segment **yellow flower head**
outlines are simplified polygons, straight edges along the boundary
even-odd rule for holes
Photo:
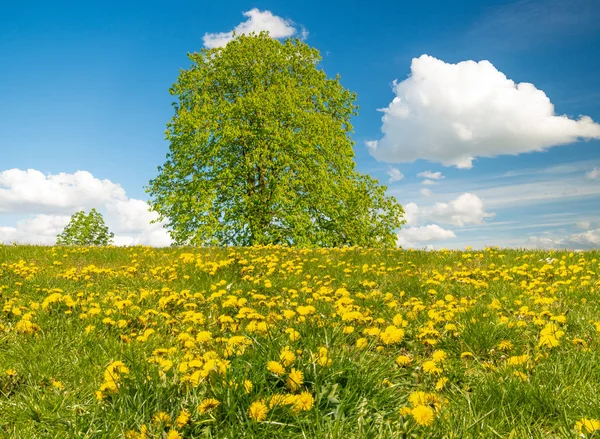
[[[314,398],[311,393],[305,391],[296,396],[293,406],[292,410],[295,412],[306,411],[310,410],[314,404]]]
[[[412,361],[410,357],[405,355],[401,355],[396,358],[396,364],[398,364],[400,366],[405,366],[409,365]]]
[[[213,398],[206,398],[200,403],[198,407],[198,411],[200,414],[204,414],[212,410],[220,405],[220,401],[217,400]]]
[[[285,373],[285,369],[282,364],[276,361],[269,361],[267,364],[267,370],[276,375],[281,376]]]
[[[581,434],[593,433],[594,432],[600,430],[600,420],[591,419],[587,419],[583,418],[576,422],[575,427],[576,431]]]
[[[425,405],[419,405],[412,409],[411,414],[417,424],[425,426],[429,426],[433,424],[435,417],[434,411],[429,407]]]
[[[268,409],[264,402],[260,401],[255,401],[249,406],[248,414],[250,418],[256,421],[261,421],[266,419],[268,413]]]
[[[281,362],[282,362],[285,367],[290,366],[296,359],[296,355],[287,347],[286,347],[280,352],[280,356],[279,358]]]
[[[287,378],[286,383],[287,387],[293,392],[297,391],[300,388],[304,381],[304,376],[302,371],[296,369],[292,369]]]

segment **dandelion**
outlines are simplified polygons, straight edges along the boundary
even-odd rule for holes
[[[283,376],[281,375],[285,374],[285,369],[282,364],[276,361],[269,361],[267,364],[267,370],[274,374],[278,376]]]
[[[154,424],[161,424],[170,425],[171,419],[170,415],[167,413],[162,411],[157,413],[153,416],[152,420]]]
[[[367,347],[368,345],[368,340],[365,338],[359,338],[356,342],[356,347],[361,350]]]
[[[409,407],[405,406],[400,408],[399,411],[400,416],[404,416],[411,415],[412,413],[412,409]]]
[[[432,374],[437,374],[442,372],[442,369],[438,367],[436,362],[432,360],[428,360],[430,361],[425,361],[422,365],[423,370],[425,373]]]
[[[214,409],[220,405],[220,401],[217,400],[213,398],[206,398],[200,403],[198,407],[198,411],[201,415],[206,413]]]
[[[411,364],[412,361],[410,357],[405,355],[401,355],[397,357],[395,361],[399,366],[406,366],[410,364]]]
[[[304,411],[308,411],[313,407],[314,403],[314,398],[311,393],[305,391],[296,396],[295,400],[293,404],[293,411],[295,412]]]
[[[281,351],[279,359],[282,362],[285,367],[290,366],[296,359],[296,355],[288,348],[290,347],[286,347]]]
[[[432,355],[433,360],[436,364],[437,363],[441,362],[447,359],[447,353],[441,350],[436,350]]]
[[[448,382],[448,378],[446,377],[441,377],[436,383],[435,387],[438,391],[443,389],[447,383]]]
[[[303,372],[295,369],[292,369],[288,376],[287,380],[286,381],[286,386],[293,392],[299,389],[303,383],[304,379],[304,375]]]
[[[576,431],[581,434],[586,434],[593,433],[600,430],[600,420],[591,419],[587,419],[583,418],[576,422],[575,427]]]
[[[176,419],[176,423],[179,428],[180,428],[184,426],[188,423],[190,418],[190,414],[188,410],[182,409]]]
[[[266,419],[268,413],[268,409],[264,402],[260,401],[255,401],[249,406],[248,414],[250,418],[256,421],[261,421]]]
[[[179,432],[175,430],[170,430],[167,434],[166,439],[181,439],[181,436]]]
[[[418,405],[412,409],[411,414],[417,424],[424,426],[429,426],[433,424],[435,417],[434,411],[430,407],[423,405]]]

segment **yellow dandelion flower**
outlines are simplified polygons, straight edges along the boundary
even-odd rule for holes
[[[171,418],[169,414],[161,411],[155,414],[152,419],[154,424],[158,424],[163,423],[167,425],[169,425],[171,420]]]
[[[280,363],[276,361],[269,361],[267,364],[267,370],[273,373],[278,376],[282,376],[285,372],[285,370],[284,366]]]
[[[409,396],[408,401],[414,406],[423,405],[427,404],[428,399],[428,395],[426,392],[420,391],[415,391],[417,392],[412,392]]]
[[[395,361],[399,366],[406,366],[410,364],[411,364],[412,361],[410,357],[405,355],[401,355],[397,357]]]
[[[287,387],[293,392],[294,392],[300,388],[304,381],[303,382],[304,378],[303,372],[296,369],[292,369],[287,378],[286,383]]]
[[[200,403],[198,407],[198,411],[200,414],[204,414],[212,410],[220,405],[220,401],[217,400],[213,398],[206,398]]]
[[[365,338],[359,338],[356,342],[356,347],[361,350],[367,347],[368,345],[368,340]]]
[[[314,403],[314,398],[311,393],[305,391],[296,396],[293,405],[293,411],[296,412],[305,411],[309,411],[313,407]]]
[[[435,387],[438,391],[443,389],[447,383],[448,382],[448,378],[446,377],[442,377],[436,382],[436,386]]]
[[[178,427],[182,427],[188,423],[190,418],[190,414],[188,410],[182,409],[176,419],[176,423]]]
[[[517,356],[513,356],[508,359],[507,362],[508,365],[521,365],[527,362],[529,358],[529,357],[526,353],[525,355]]]
[[[250,418],[256,421],[261,421],[267,418],[268,411],[268,407],[261,401],[255,401],[249,406],[248,414]]]
[[[429,407],[425,405],[418,405],[412,409],[411,414],[417,424],[425,426],[429,426],[433,424],[435,417],[434,411]]]
[[[181,439],[181,436],[179,432],[175,430],[170,430],[167,434],[166,439]]]
[[[400,408],[399,411],[400,416],[412,415],[412,409],[409,407],[405,406]]]
[[[522,372],[518,371],[514,371],[513,374],[515,376],[519,378],[524,381],[526,381],[528,379],[527,375]]]
[[[296,359],[296,355],[287,347],[286,347],[281,351],[279,359],[282,362],[285,367],[290,366]]]
[[[576,431],[581,434],[592,433],[596,431],[600,430],[600,420],[591,419],[587,419],[583,418],[576,422],[575,427]]]
[[[430,361],[425,361],[422,365],[423,371],[426,373],[430,374],[434,374],[441,373],[442,369],[438,367],[437,363],[432,360],[428,360]]]
[[[436,350],[432,355],[433,361],[437,363],[440,362],[441,362],[447,359],[447,353],[442,350]]]

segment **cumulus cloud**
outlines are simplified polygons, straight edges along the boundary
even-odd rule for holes
[[[97,179],[90,173],[86,171],[78,171],[72,174],[62,173],[51,175],[46,175],[39,171],[31,169],[25,170],[11,169],[0,172],[0,213],[29,213],[68,212],[90,206],[102,205],[113,200],[127,200],[125,192],[121,186],[110,181]]]
[[[404,176],[399,169],[395,168],[390,168],[387,172],[387,173],[389,177],[389,183],[396,182],[401,180],[405,177]]]
[[[405,219],[408,225],[417,225],[429,223],[437,223],[453,225],[459,227],[474,224],[482,224],[486,218],[492,218],[496,214],[486,212],[483,200],[476,195],[471,193],[464,193],[455,199],[446,203],[442,202],[438,202],[432,205],[422,207],[413,202],[409,203],[404,206],[405,214]]]
[[[297,30],[294,22],[282,18],[267,10],[263,11],[255,8],[243,13],[247,20],[237,25],[232,31],[215,33],[206,33],[203,38],[204,46],[208,48],[222,47],[234,38],[234,33],[238,35],[242,34],[257,33],[264,31],[268,31],[271,37],[277,39],[290,37],[296,34]],[[306,39],[308,35],[308,31],[302,27],[300,32],[302,39]]]
[[[475,157],[493,157],[505,154],[514,155],[527,152],[542,151],[553,146],[568,144],[583,139],[600,139],[600,125],[587,116],[572,119],[565,115],[555,115],[553,104],[543,91],[538,89],[532,83],[516,83],[508,78],[488,61],[467,61],[451,64],[427,55],[412,60],[410,76],[402,82],[394,81],[393,88],[396,96],[387,108],[383,109],[382,128],[383,137],[379,140],[366,142],[370,152],[377,160],[398,163],[423,159],[461,168],[470,168]]]
[[[404,247],[417,247],[424,242],[437,241],[455,238],[456,236],[453,231],[444,229],[436,224],[431,224],[426,226],[414,227],[410,227],[400,230],[398,233],[397,245]]]
[[[417,174],[418,177],[420,177],[433,180],[439,180],[445,178],[442,174],[441,172],[424,171]]]
[[[436,183],[435,181],[427,179],[426,179],[422,181],[421,184],[426,185],[435,185]]]
[[[426,197],[428,197],[432,195],[432,191],[430,189],[426,188],[421,188],[420,190],[420,194]]]
[[[585,178],[591,180],[599,179],[600,177],[600,168],[596,167],[594,167],[594,168],[585,174]]]
[[[64,173],[47,175],[32,169],[26,170],[12,169],[0,172],[0,223],[5,222],[7,217],[21,216],[14,226],[0,226],[0,242],[8,243],[13,242],[51,245],[55,243],[56,235],[60,233],[68,223],[71,215],[80,210],[95,208],[103,214],[107,225],[115,234],[115,245],[137,245],[168,246],[172,241],[163,223],[150,223],[157,218],[156,213],[148,212],[148,205],[145,201],[128,197],[121,186],[108,180],[100,180],[87,171],[78,171],[72,174]]]

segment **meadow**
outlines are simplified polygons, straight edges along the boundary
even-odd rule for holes
[[[282,247],[191,249],[0,246],[0,438],[559,438],[600,437],[600,253],[495,249],[454,251],[379,250],[355,248],[333,249],[297,249]]]

